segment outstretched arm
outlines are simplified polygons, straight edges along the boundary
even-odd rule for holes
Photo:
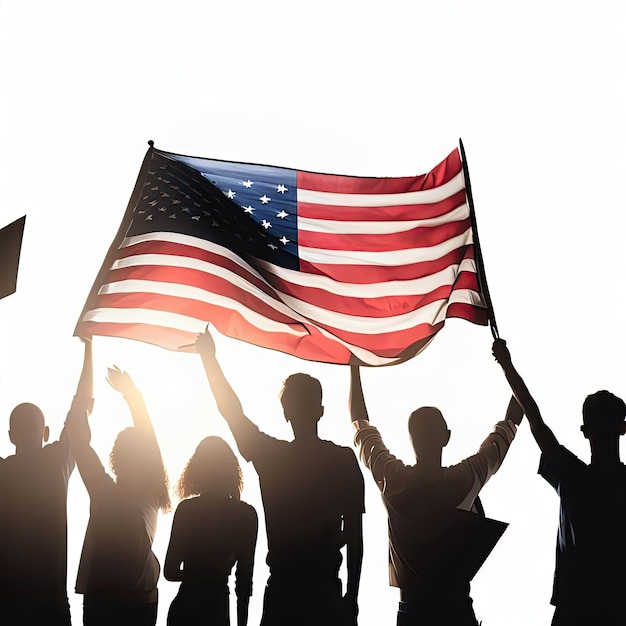
[[[511,356],[504,340],[496,339],[493,344],[493,355],[502,367],[513,393],[529,422],[532,433],[543,454],[549,452],[560,446],[552,430],[544,422],[537,404],[523,380],[512,363]]]
[[[358,422],[360,421],[369,422],[369,418],[364,399],[360,374],[360,369],[358,365],[350,365],[350,369],[351,377],[350,382],[349,405],[350,417],[352,422]]]
[[[519,426],[524,416],[524,412],[514,395],[512,395],[508,404],[506,412],[505,419],[512,422],[517,426]]]
[[[247,433],[258,430],[254,424],[244,413],[239,399],[226,378],[217,360],[214,340],[208,329],[202,334],[198,335],[196,342],[196,348],[202,359],[207,378],[221,415],[225,418],[243,456],[248,458],[247,454],[241,448]]]
[[[90,495],[104,482],[111,482],[110,478],[106,473],[104,467],[96,453],[90,445],[91,433],[88,421],[89,412],[81,407],[73,406],[68,414],[64,431],[69,439],[72,452],[75,459],[79,472],[87,490]]]
[[[122,394],[130,409],[134,427],[156,440],[156,436],[154,430],[143,396],[128,373],[115,366],[108,368],[107,382],[111,385],[111,387]]]
[[[163,512],[168,512],[170,508],[170,500],[168,490],[168,480],[159,445],[143,396],[128,373],[121,370],[116,365],[108,369],[107,380],[113,389],[122,394],[130,409],[134,427],[145,436],[145,440],[151,453],[149,457],[150,461],[146,461],[151,467],[153,474],[155,491],[153,495],[158,506]]]
[[[82,414],[86,413],[88,415],[93,411],[93,369],[92,342],[90,338],[80,338],[84,345],[83,365],[74,397],[72,401],[70,412],[74,410]],[[67,436],[67,419],[59,438],[64,440]]]

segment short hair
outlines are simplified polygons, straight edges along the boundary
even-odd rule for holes
[[[229,445],[219,436],[210,436],[203,439],[199,444],[184,468],[176,487],[176,494],[182,499],[205,493],[223,493],[239,501],[243,485],[242,472],[237,458]]]
[[[283,383],[279,396],[283,408],[295,400],[300,405],[304,405],[315,404],[320,405],[322,401],[322,388],[319,380],[307,374],[301,373],[296,373],[287,377]]]
[[[21,403],[14,408],[10,415],[9,422],[9,428],[12,430],[20,430],[26,428],[39,428],[43,431],[45,424],[44,416],[40,408],[31,403]]]
[[[437,407],[425,406],[417,409],[410,415],[408,424],[409,432],[412,438],[417,439],[425,436],[430,438],[447,433],[447,425],[441,412]]]
[[[626,418],[626,404],[623,400],[607,390],[602,390],[586,397],[583,404],[583,424],[589,429],[593,431],[611,431],[623,424]]]

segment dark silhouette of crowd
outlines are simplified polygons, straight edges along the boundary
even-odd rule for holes
[[[439,408],[423,405],[408,416],[408,431],[416,462],[408,466],[392,454],[367,411],[358,363],[350,366],[349,418],[355,428],[354,445],[380,492],[388,516],[389,584],[399,589],[398,626],[478,626],[471,597],[471,582],[507,526],[486,516],[478,494],[502,464],[525,414],[541,453],[539,472],[559,495],[560,506],[553,596],[553,626],[626,625],[626,605],[622,600],[626,546],[621,534],[626,525],[626,467],[620,462],[619,439],[626,431],[626,403],[606,390],[587,396],[582,409],[582,433],[591,446],[591,463],[586,464],[560,445],[512,361],[506,342],[496,338],[492,350],[513,392],[505,412],[472,455],[451,466],[442,466],[442,452],[452,435]],[[90,511],[74,590],[83,596],[84,626],[154,626],[157,618],[160,559],[152,550],[159,514],[171,511],[169,479],[145,400],[129,374],[116,367],[108,368],[107,381],[126,401],[132,424],[117,435],[109,459],[109,472],[92,447],[89,417],[93,406],[92,340],[85,339],[82,371],[59,439],[49,443],[50,433],[41,409],[27,401],[15,407],[9,417],[9,436],[16,453],[0,461],[0,624],[68,626],[72,623],[67,592],[67,485],[75,465],[89,495]],[[318,424],[325,411],[320,381],[300,372],[286,378],[279,393],[284,415],[293,432],[292,441],[279,440],[261,431],[247,415],[217,360],[215,342],[208,330],[195,340],[214,400],[233,435],[240,457],[254,465],[262,496],[269,576],[264,590],[261,626],[354,626],[359,622],[358,596],[363,554],[364,477],[354,449],[319,438]],[[167,612],[168,626],[230,625],[229,576],[234,572],[237,626],[247,626],[258,530],[257,511],[241,499],[243,483],[239,458],[221,437],[209,436],[200,441],[172,491],[178,499],[162,574],[181,585]],[[345,552],[345,581],[339,576]]]

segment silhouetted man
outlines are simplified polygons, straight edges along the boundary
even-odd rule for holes
[[[370,424],[362,389],[359,366],[351,365],[350,416],[356,430],[355,443],[359,445],[361,459],[370,470],[381,492],[388,514],[390,584],[401,589],[397,626],[477,626],[470,596],[470,579],[480,565],[503,531],[503,524],[485,520],[477,498],[479,491],[501,465],[523,415],[517,402],[512,397],[507,410],[506,419],[497,423],[494,430],[481,445],[477,453],[453,466],[441,467],[442,451],[449,441],[450,432],[441,412],[436,407],[422,407],[413,412],[409,419],[409,432],[417,460],[415,465],[407,466],[388,451],[378,430]],[[483,535],[493,532],[489,524],[502,525],[495,538],[486,537],[491,543],[476,557],[472,543],[482,551]]]
[[[585,398],[582,409],[583,423],[581,430],[591,447],[591,464],[587,465],[559,443],[552,431],[544,422],[537,405],[512,363],[506,343],[501,339],[493,343],[493,354],[501,365],[515,395],[525,411],[534,437],[541,450],[539,473],[554,487],[560,497],[560,514],[556,554],[556,565],[551,603],[556,607],[552,622],[553,626],[623,626],[626,622],[626,604],[623,599],[626,586],[626,543],[623,536],[626,526],[626,466],[620,462],[619,440],[626,430],[626,403],[608,391],[599,391]]]
[[[258,474],[264,508],[268,546],[267,562],[270,569],[270,576],[265,591],[262,626],[284,626],[290,624],[301,626],[356,624],[358,590],[362,557],[362,515],[364,511],[364,490],[363,479],[355,455],[350,449],[319,439],[316,425],[323,414],[322,391],[319,381],[305,374],[294,374],[285,381],[280,397],[286,419],[294,431],[294,440],[290,442],[279,440],[259,431],[258,427],[245,416],[239,400],[226,379],[215,357],[215,345],[209,332],[198,336],[196,343],[220,411],[227,421],[243,457],[253,463]],[[347,545],[347,593],[342,597],[339,570],[342,558],[340,551],[343,545]]]
[[[16,454],[0,461],[0,624],[66,626],[71,623],[67,592],[67,519],[66,506],[68,481],[75,464],[65,426],[58,441],[44,446],[50,435],[40,408],[30,403],[24,403],[15,407],[10,416],[9,438],[16,448]],[[72,406],[86,412],[91,410],[92,395],[91,343],[86,341],[83,369]]]

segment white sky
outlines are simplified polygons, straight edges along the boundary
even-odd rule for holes
[[[187,154],[349,174],[384,176],[420,174],[437,164],[463,137],[468,157],[487,275],[500,329],[545,416],[562,443],[588,461],[588,447],[579,430],[583,397],[602,388],[626,395],[620,358],[625,346],[621,319],[624,216],[622,190],[626,109],[624,15],[618,3],[525,3],[503,10],[501,3],[395,2],[272,3],[268,2],[113,2],[98,11],[83,2],[0,0],[0,227],[27,213],[17,294],[0,301],[0,429],[7,429],[9,412],[18,402],[33,401],[44,409],[54,437],[58,437],[79,374],[82,346],[71,332],[123,214],[150,138],[161,149]],[[411,410],[423,404],[440,406],[454,435],[443,459],[449,465],[472,453],[505,409],[510,392],[492,355],[489,329],[451,320],[424,354],[401,366],[364,372],[364,387],[372,422],[380,427],[389,446],[407,462],[412,462],[405,422]],[[475,609],[484,626],[548,624],[558,499],[537,473],[538,451],[525,422],[503,468],[481,493],[487,514],[511,525],[472,585]],[[215,432],[233,442],[215,408],[198,358],[120,339],[95,338],[96,406],[92,419],[93,446],[105,461],[116,433],[130,422],[123,403],[103,380],[112,362],[129,371],[145,394],[173,482],[201,437]],[[327,412],[320,425],[321,435],[348,446],[352,435],[347,416],[348,370],[344,367],[314,364],[218,337],[218,356],[250,416],[272,435],[289,437],[276,396],[281,382],[290,372],[304,371],[321,378]],[[386,517],[373,481],[366,475],[365,552],[360,599],[360,626],[394,624],[398,591],[387,586]],[[69,484],[69,587],[75,625],[81,623],[81,598],[72,592],[88,511],[88,499],[76,471]],[[249,624],[258,624],[266,576],[264,535],[261,527]],[[261,511],[257,480],[251,466],[244,463],[245,499]],[[161,518],[154,550],[163,564],[172,515]],[[159,621],[162,626],[177,585],[161,580]],[[13,453],[7,436],[0,438],[0,457]]]

